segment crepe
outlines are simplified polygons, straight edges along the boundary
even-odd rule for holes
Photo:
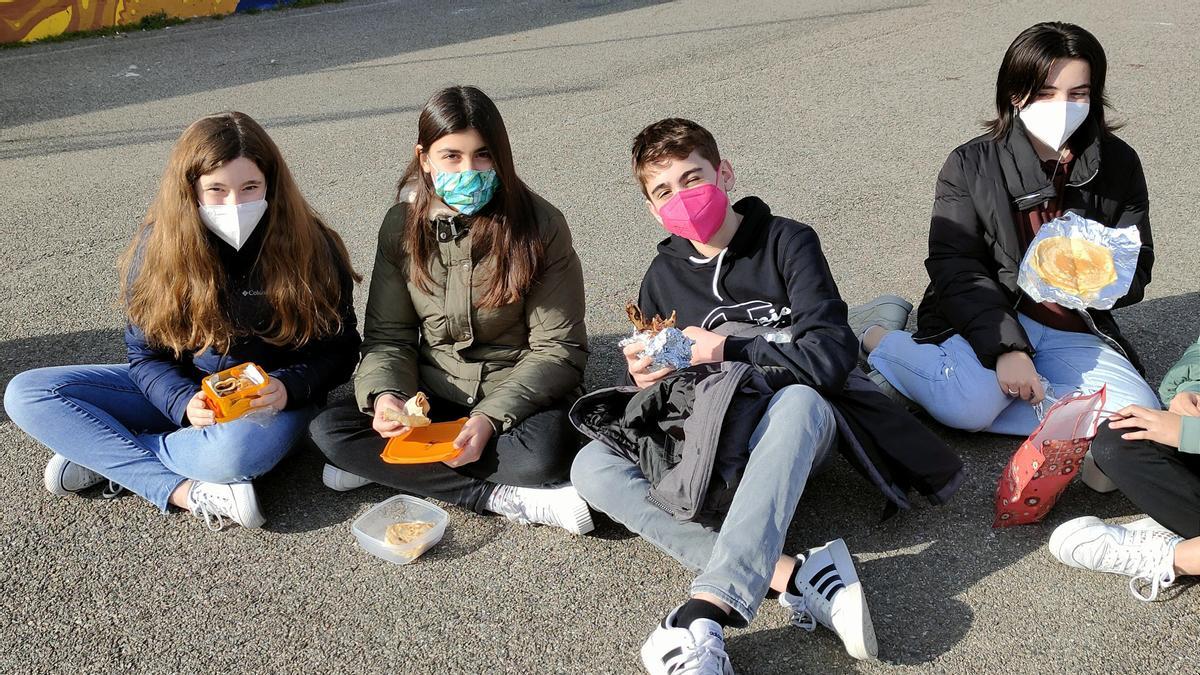
[[[1092,297],[1117,280],[1118,276],[1112,252],[1109,248],[1079,237],[1053,236],[1042,240],[1036,247],[1029,259],[1029,263],[1034,272],[1047,284],[1081,298]]]
[[[387,528],[384,539],[386,544],[392,546],[399,546],[410,543],[424,535],[428,531],[433,528],[433,523],[420,521],[394,523]]]
[[[627,315],[637,332],[646,332],[651,337],[666,329],[675,327],[676,323],[676,312],[672,311],[671,315],[665,319],[657,314],[651,319],[646,319],[638,306],[632,302],[628,302],[626,308]]]
[[[214,392],[220,396],[224,397],[246,388],[254,387],[254,383],[247,377],[240,376],[236,377],[231,377],[216,381],[212,383],[212,388]]]
[[[390,421],[400,423],[408,427],[413,428],[429,426],[432,422],[428,416],[431,406],[425,393],[419,392],[405,402],[403,411],[399,413],[388,410],[384,410],[384,417]]]

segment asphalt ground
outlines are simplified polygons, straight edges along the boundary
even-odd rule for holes
[[[629,140],[646,123],[668,115],[690,116],[712,129],[738,174],[737,195],[758,194],[780,212],[816,226],[844,297],[853,304],[890,291],[915,300],[927,282],[922,262],[935,174],[949,150],[980,132],[1003,50],[1020,30],[1042,19],[1082,23],[1100,37],[1109,57],[1109,91],[1123,137],[1139,150],[1149,182],[1158,259],[1146,301],[1118,315],[1145,358],[1154,384],[1198,332],[1196,192],[1200,7],[1187,0],[1131,2],[912,2],[852,0],[726,2],[365,0],[298,10],[202,21],[149,33],[0,52],[0,386],[23,369],[44,365],[123,361],[114,262],[145,211],[173,140],[197,115],[233,107],[259,119],[279,143],[308,198],[345,237],[358,270],[369,274],[377,228],[414,141],[417,111],[431,92],[450,83],[476,83],[496,99],[505,116],[521,177],[568,216],[585,269],[593,350],[588,386],[609,383],[622,366],[614,344],[627,329],[622,312],[662,233],[648,217],[628,168]],[[374,486],[341,495],[322,488],[316,452],[304,446],[256,485],[269,522],[263,530],[211,533],[185,514],[162,515],[139,499],[52,498],[39,483],[48,452],[0,415],[0,670],[10,672],[637,673],[637,649],[663,613],[683,598],[691,575],[664,554],[608,521],[584,538],[452,510],[447,539],[410,567],[389,566],[356,548],[349,522],[390,493]],[[770,602],[751,628],[729,631],[728,649],[739,672],[1197,672],[1200,592],[1180,582],[1152,606],[1132,600],[1121,577],[1076,572],[1052,560],[1044,545],[1055,525],[1084,513],[1120,520],[1138,515],[1125,498],[1071,486],[1044,524],[997,531],[990,528],[995,480],[1016,444],[1013,439],[938,430],[968,463],[968,482],[946,507],[921,506],[880,525],[881,499],[844,463],[816,479],[804,495],[787,542],[790,552],[843,536],[858,560],[881,644],[879,662],[855,664],[828,630],[805,634]]]

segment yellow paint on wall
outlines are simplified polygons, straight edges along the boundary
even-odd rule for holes
[[[42,20],[36,25],[31,27],[21,41],[33,41],[44,37],[61,34],[66,30],[71,20],[73,11],[73,7],[67,7],[66,9],[51,15]]]
[[[126,0],[119,11],[118,15],[120,23],[135,23],[145,16],[149,16],[163,11],[170,16],[184,18],[233,13],[237,9],[238,0]]]
[[[237,11],[238,0],[0,0],[0,42],[30,41],[71,31],[85,31],[120,24],[135,24],[144,18],[162,12],[171,17],[187,18],[228,14]]]

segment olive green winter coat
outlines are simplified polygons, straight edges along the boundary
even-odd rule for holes
[[[433,293],[425,293],[410,279],[402,242],[409,204],[403,200],[388,211],[380,230],[366,309],[361,359],[354,381],[357,403],[362,412],[371,413],[375,396],[387,392],[409,397],[419,391],[472,407],[473,414],[485,414],[500,433],[506,431],[540,409],[563,404],[579,391],[588,354],[584,320],[585,304],[581,263],[573,248],[571,234],[563,215],[545,200],[533,194],[534,212],[545,251],[542,274],[523,300],[499,308],[479,309],[472,303],[478,286],[486,281],[486,263],[471,255],[472,234],[438,244],[438,254],[432,260]],[[430,219],[455,214],[445,206]]]

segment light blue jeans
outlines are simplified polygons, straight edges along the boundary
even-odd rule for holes
[[[751,452],[742,479],[719,532],[695,522],[682,522],[646,500],[650,485],[638,465],[615,453],[610,447],[596,440],[583,448],[574,461],[571,472],[572,482],[583,498],[592,506],[648,540],[692,570],[701,572],[690,587],[692,595],[703,592],[714,595],[736,610],[731,617],[737,627],[751,622],[768,588],[796,507],[811,472],[827,461],[838,431],[831,406],[814,390],[804,385],[791,385],[775,393],[750,440]]]
[[[967,341],[958,334],[939,344],[916,344],[909,333],[894,331],[887,334],[868,358],[868,363],[882,374],[896,389],[919,405],[942,424],[953,428],[1027,437],[1039,424],[1035,408],[1027,402],[1007,395],[999,385],[996,372],[983,366]],[[1056,399],[1075,391],[1092,393],[1107,385],[1106,410],[1115,410],[1134,404],[1158,409],[1160,404],[1154,392],[1128,360],[1093,334],[1061,331],[1041,324],[1022,314],[1019,319],[1035,352],[1032,360],[1037,371],[1049,384]]]
[[[49,367],[20,373],[10,381],[4,395],[4,410],[19,427],[59,455],[98,473],[166,510],[170,494],[187,479],[216,483],[246,482],[269,471],[284,457],[295,441],[303,434],[315,411],[311,406],[272,414],[257,414],[201,428],[183,427],[163,415],[144,395],[130,377],[128,364]]]

